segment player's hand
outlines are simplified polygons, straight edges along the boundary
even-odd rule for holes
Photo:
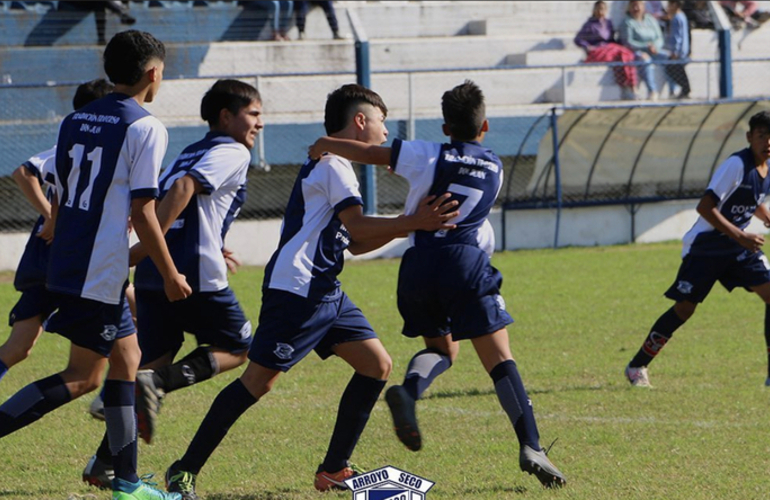
[[[438,197],[433,195],[423,198],[420,203],[417,210],[412,216],[419,230],[431,231],[444,230],[450,230],[456,228],[456,225],[448,223],[449,220],[459,215],[459,211],[454,209],[460,204],[457,200],[446,202],[453,195],[450,193],[446,193]]]
[[[222,252],[227,268],[232,274],[236,274],[238,269],[242,264],[240,260],[235,257],[233,252],[227,248],[223,247]]]
[[[54,224],[53,219],[49,217],[50,218],[45,218],[37,237],[42,239],[49,245],[51,244],[53,239],[54,233]]]
[[[168,300],[172,302],[182,300],[186,298],[192,294],[192,290],[189,284],[188,284],[184,275],[177,273],[175,275],[164,281],[164,289]]]
[[[323,138],[319,139],[312,145],[308,149],[308,155],[312,160],[317,160],[326,152],[322,146]]]
[[[743,232],[739,238],[738,243],[743,247],[747,249],[752,252],[758,252],[764,244],[765,240],[763,235],[751,233]]]

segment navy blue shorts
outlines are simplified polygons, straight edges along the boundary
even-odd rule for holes
[[[398,308],[404,320],[403,334],[408,337],[439,337],[451,333],[454,340],[470,339],[496,332],[514,321],[505,309],[505,303],[500,293],[502,274],[491,265],[488,255],[481,249],[468,245],[448,245],[436,248],[412,247],[405,252],[400,266],[398,285]]]
[[[116,305],[104,303],[72,295],[53,293],[58,310],[49,318],[46,327],[46,331],[57,333],[70,340],[73,344],[93,351],[108,358],[115,339],[127,337],[136,332],[127,300],[123,297],[121,303]]]
[[[347,342],[378,338],[360,309],[342,291],[331,300],[312,300],[286,291],[266,289],[263,293],[259,321],[249,353],[249,359],[267,368],[283,371],[287,371],[313,350],[324,360],[332,355],[334,346]]]
[[[13,326],[16,321],[21,321],[36,317],[40,317],[41,323],[48,318],[55,309],[55,295],[47,290],[43,284],[23,291],[21,297],[11,311],[9,317],[9,326]]]
[[[737,287],[745,287],[748,291],[751,287],[770,282],[770,265],[765,255],[761,252],[752,253],[747,250],[737,255],[719,256],[698,256],[689,254],[684,257],[681,264],[675,281],[665,293],[665,296],[678,302],[687,301],[694,303],[701,303],[710,292],[714,284],[718,281],[730,292]]]
[[[252,328],[232,290],[227,288],[216,292],[198,292],[181,301],[170,302],[163,291],[136,289],[138,333],[139,344],[142,351],[142,366],[170,352],[175,356],[184,342],[184,333],[188,332],[194,335],[198,344],[208,345],[233,353],[245,352],[249,348]]]

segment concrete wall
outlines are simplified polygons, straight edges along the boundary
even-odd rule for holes
[[[633,216],[624,206],[589,207],[562,210],[558,246],[597,246],[629,243],[633,241],[647,243],[680,239],[696,220],[695,200],[684,200],[641,205]],[[515,210],[504,213],[500,211],[492,212],[490,218],[496,233],[497,250],[508,250],[546,248],[553,246],[556,226],[556,210]],[[261,221],[236,221],[228,234],[226,246],[233,251],[245,265],[265,265],[276,248],[280,232],[281,220]],[[29,234],[0,234],[0,271],[15,270]],[[377,251],[359,257],[347,256],[352,259],[399,258],[407,247],[406,240],[397,240]],[[767,231],[758,220],[754,219],[749,227],[752,232],[763,233]]]

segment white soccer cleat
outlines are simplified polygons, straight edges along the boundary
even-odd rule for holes
[[[647,367],[640,367],[636,368],[628,366],[625,369],[625,375],[628,380],[633,386],[640,387],[653,388],[649,380],[648,372]]]

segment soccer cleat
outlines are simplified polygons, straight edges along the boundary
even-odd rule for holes
[[[112,486],[112,481],[114,477],[114,471],[110,465],[98,459],[99,458],[95,455],[91,457],[82,474],[82,480],[88,484],[103,489],[110,489]]]
[[[165,478],[166,482],[166,487],[169,492],[176,492],[182,495],[182,500],[197,500],[198,498],[195,492],[196,474],[184,471],[179,468],[181,462],[175,461],[166,472]]]
[[[136,407],[138,431],[139,436],[148,444],[150,444],[154,435],[157,420],[165,393],[164,391],[156,387],[153,378],[154,370],[141,370],[137,372],[136,381]]]
[[[629,364],[625,369],[625,375],[628,380],[633,386],[640,387],[653,388],[649,380],[648,371],[646,366],[638,367],[631,367]]]
[[[534,474],[545,488],[559,488],[567,484],[566,478],[554,465],[548,458],[544,450],[536,451],[532,448],[526,445],[522,445],[520,452],[520,466],[521,470],[530,474]]]
[[[395,385],[386,390],[385,399],[391,412],[397,437],[406,447],[412,451],[417,451],[421,449],[421,436],[419,430],[415,412],[415,401],[402,386]]]
[[[348,466],[334,473],[330,473],[323,470],[323,465],[319,465],[314,482],[315,489],[319,491],[331,491],[335,490],[340,491],[349,489],[344,482],[345,480],[363,473],[366,472],[353,464],[349,464]]]
[[[90,405],[88,410],[92,417],[98,420],[105,421],[104,409],[104,405],[103,400],[100,392],[93,400]]]
[[[179,492],[167,493],[153,487],[150,483],[146,483],[141,480],[135,483],[133,483],[117,478],[113,479],[113,489],[112,500],[185,500]]]

